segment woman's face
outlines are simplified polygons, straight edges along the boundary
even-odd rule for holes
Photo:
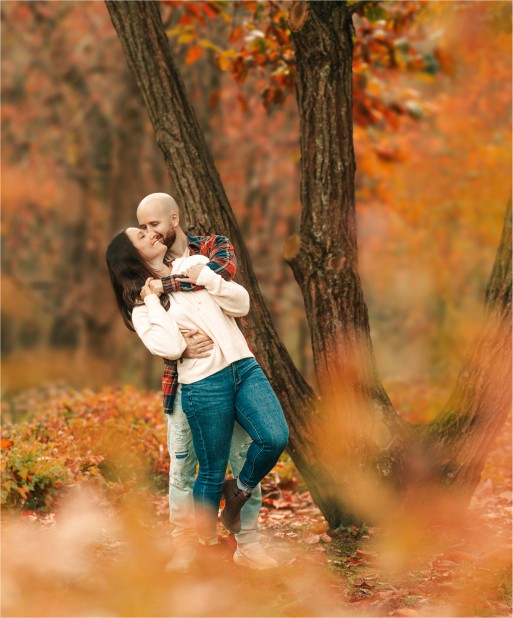
[[[132,243],[146,261],[150,262],[158,258],[163,259],[164,256],[167,250],[166,246],[161,243],[156,234],[137,228],[128,228],[124,231]]]

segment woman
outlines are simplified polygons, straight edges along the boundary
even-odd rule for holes
[[[235,321],[235,317],[246,315],[249,309],[249,295],[243,287],[232,281],[226,281],[204,265],[209,259],[199,255],[190,256],[186,254],[172,263],[172,270],[162,262],[167,248],[152,235],[137,228],[128,228],[113,239],[107,250],[107,264],[118,304],[126,325],[137,333],[148,349],[154,354],[172,359],[180,358],[186,346],[180,330],[200,329],[214,341],[212,353],[206,358],[180,360],[178,364],[179,381],[182,389],[182,404],[191,428],[194,446],[199,462],[199,470],[193,491],[200,542],[208,546],[217,542],[216,523],[221,493],[225,495],[226,505],[221,516],[224,526],[233,533],[240,531],[240,509],[249,498],[253,489],[274,466],[287,443],[288,429],[279,403],[269,383],[255,359]],[[223,482],[227,464],[233,425],[236,419],[254,440],[238,478]],[[151,283],[151,279],[183,272],[187,273],[187,280],[205,288],[191,293],[178,292],[159,298]]]

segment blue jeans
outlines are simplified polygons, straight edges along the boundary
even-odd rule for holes
[[[199,527],[200,540],[206,543],[214,542],[216,535],[216,521],[230,448],[230,444],[235,420],[245,429],[253,441],[247,452],[246,460],[239,474],[239,481],[250,490],[256,486],[274,466],[288,443],[288,429],[283,412],[276,396],[262,370],[254,358],[247,358],[235,362],[224,369],[200,381],[190,384],[182,384],[182,405],[191,429],[194,447],[199,463],[199,470],[193,492],[195,505],[202,513],[202,523]]]
[[[181,386],[180,385],[174,401],[173,414],[167,414],[167,442],[170,459],[169,482],[169,504],[170,522],[173,527],[172,536],[177,539],[188,537],[196,537],[196,529],[193,522],[194,518],[193,507],[193,489],[198,461],[193,447],[191,429],[182,408]],[[241,511],[241,530],[235,537],[239,545],[256,542],[259,540],[258,525],[258,516],[261,505],[261,490],[259,484]],[[237,476],[240,472],[246,459],[247,451],[252,442],[250,437],[244,429],[236,422],[234,426],[229,457],[229,464],[233,474]]]

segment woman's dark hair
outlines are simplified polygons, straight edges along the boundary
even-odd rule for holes
[[[115,236],[107,247],[106,256],[107,265],[116,300],[125,324],[129,330],[135,331],[132,321],[132,311],[135,306],[144,304],[140,297],[140,292],[145,283],[146,279],[150,277],[158,279],[159,275],[152,270],[136,248],[123,229]],[[169,309],[169,298],[167,294],[161,294],[160,300],[165,309]]]

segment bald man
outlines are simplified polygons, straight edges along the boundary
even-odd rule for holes
[[[195,528],[191,524],[193,517],[193,503],[192,496],[197,460],[192,441],[192,436],[187,419],[182,408],[176,361],[164,360],[163,388],[165,409],[168,425],[168,446],[170,457],[169,492],[170,519],[176,544],[176,550],[167,570],[187,570],[194,560],[197,548]],[[220,236],[198,237],[184,232],[180,226],[180,215],[178,205],[170,195],[163,193],[153,193],[143,199],[136,210],[140,228],[154,234],[168,249],[163,261],[170,264],[174,259],[196,254],[205,255],[210,261],[205,265],[227,280],[231,280],[236,274],[236,260],[232,245],[226,237]],[[259,539],[258,528],[258,515],[261,505],[261,489],[258,485],[241,512],[242,527],[240,533],[236,534],[237,546],[233,559],[236,564],[256,569],[276,568],[278,564],[264,549]],[[229,460],[233,475],[237,477],[245,462],[247,451],[252,441],[245,430],[235,421]],[[183,356],[190,358],[203,358],[209,355],[214,343],[205,335],[197,331],[184,334],[188,346]],[[166,293],[199,289],[187,276],[171,275],[154,282]]]

